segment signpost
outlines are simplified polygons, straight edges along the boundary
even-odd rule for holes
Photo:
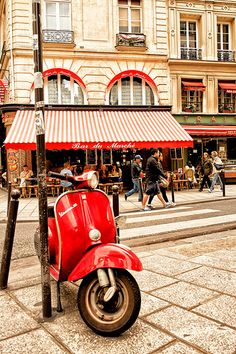
[[[52,316],[51,301],[50,273],[49,264],[48,241],[48,226],[47,203],[46,167],[45,131],[44,112],[44,98],[42,69],[42,53],[41,30],[41,25],[40,0],[33,0],[32,4],[33,26],[33,43],[34,65],[34,73],[35,77],[34,81],[35,101],[35,120],[36,136],[37,158],[37,173],[39,197],[39,216],[40,238],[40,253],[41,269],[42,291],[42,303],[43,317],[48,318]]]

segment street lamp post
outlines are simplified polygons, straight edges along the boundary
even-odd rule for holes
[[[44,110],[44,93],[43,89],[42,64],[42,48],[41,35],[40,0],[32,0],[32,12],[33,18],[32,22],[33,28],[33,43],[34,65],[34,71],[35,111],[36,144],[37,148],[37,173],[39,196],[39,217],[40,239],[40,253],[41,269],[42,291],[42,303],[43,317],[48,318],[52,316],[51,301],[50,273],[49,264],[48,239],[48,226],[47,203],[46,167],[45,131]]]

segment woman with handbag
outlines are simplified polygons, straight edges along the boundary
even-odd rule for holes
[[[161,193],[160,186],[158,180],[159,180],[159,176],[166,177],[160,169],[158,162],[158,158],[160,153],[158,149],[152,149],[151,152],[152,155],[148,158],[146,166],[146,189],[143,198],[142,205],[142,209],[145,211],[151,210],[150,207],[146,206],[147,201],[149,197],[153,195],[154,198],[155,194],[161,202],[164,208],[165,208],[167,204],[163,197]]]
[[[218,180],[222,191],[223,188],[223,185],[219,174],[224,167],[222,161],[218,155],[219,154],[215,151],[212,151],[211,156],[212,156],[213,164],[213,170],[212,175],[213,173],[213,178],[211,184],[211,185],[208,191],[210,192],[208,193],[212,193],[214,189],[215,184],[216,184]]]
[[[166,203],[166,208],[173,207],[177,204],[174,203],[169,201],[167,195],[166,191],[169,184],[168,179],[165,174],[162,166],[163,156],[162,152],[159,152],[158,163],[159,169],[162,173],[163,174],[158,176],[160,177],[158,178],[160,189],[162,196]],[[152,205],[151,205],[153,198],[154,200],[155,195],[150,195],[147,206],[149,209],[153,209]]]

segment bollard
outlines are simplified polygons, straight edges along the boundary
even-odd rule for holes
[[[224,170],[221,170],[220,174],[220,178],[222,182],[223,187],[222,190],[223,197],[225,197],[225,174]]]
[[[175,203],[174,188],[173,176],[174,174],[172,171],[170,175],[171,185],[171,190],[172,198],[172,202]]]
[[[8,182],[8,193],[7,208],[7,215],[8,215],[10,203],[11,198],[11,194],[12,186],[11,182]]]
[[[143,193],[142,182],[142,178],[140,178],[138,179],[139,187],[139,201],[141,201],[142,203],[143,197]]]
[[[112,188],[113,206],[113,212],[116,219],[119,215],[119,187],[117,185],[113,185]],[[116,222],[117,233],[118,239],[118,244],[119,242],[119,227],[117,223],[117,220]]]
[[[13,190],[11,194],[11,198],[12,198],[9,205],[8,216],[6,232],[5,240],[3,249],[1,266],[0,277],[0,288],[1,290],[7,288],[9,272],[10,267],[11,257],[14,239],[15,230],[15,226],[17,217],[17,213],[18,209],[20,193],[18,190]]]

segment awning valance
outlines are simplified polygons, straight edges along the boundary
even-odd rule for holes
[[[188,125],[183,125],[185,126],[181,126],[191,135],[202,136],[236,136],[236,126],[210,126],[198,125],[194,126]]]
[[[224,90],[228,93],[236,93],[236,84],[228,83],[219,83],[219,87],[223,90]]]
[[[189,147],[193,145],[193,139],[188,134],[168,111],[128,110],[92,110],[70,111],[55,110],[53,111],[45,111],[45,140],[47,149],[55,149],[59,150],[64,149],[115,149],[164,147]],[[5,141],[6,148],[30,150],[36,149],[35,122],[35,111],[18,111]]]
[[[205,91],[206,89],[206,87],[202,84],[204,83],[198,82],[188,82],[182,81],[183,87],[184,85],[184,90],[187,91]]]

